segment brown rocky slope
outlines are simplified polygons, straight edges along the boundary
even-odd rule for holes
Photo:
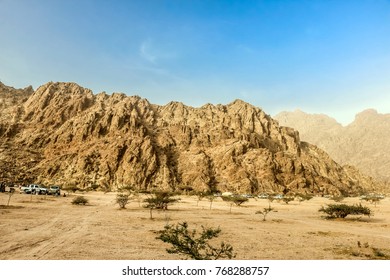
[[[337,162],[343,165],[348,164],[356,166],[363,173],[384,181],[390,182],[390,114],[379,114],[376,110],[368,109],[357,114],[354,121],[347,126],[343,126],[333,119],[325,115],[312,114],[308,114],[299,110],[292,112],[282,112],[274,117],[283,125],[292,127],[298,130],[302,139],[316,145],[327,152]]]
[[[17,104],[9,104],[0,115],[1,181],[34,182],[66,186],[75,185],[82,187],[98,186],[103,189],[114,189],[130,184],[141,190],[152,190],[157,189],[176,190],[187,185],[198,191],[229,191],[245,193],[276,192],[299,192],[319,194],[355,194],[380,188],[381,186],[352,167],[342,167],[332,160],[324,151],[306,142],[301,142],[297,131],[281,126],[261,109],[239,100],[226,105],[215,105],[207,104],[199,108],[190,107],[177,102],[171,102],[164,106],[155,105],[139,97],[116,93],[109,95],[102,93],[96,95],[74,83],[56,83],[50,82],[40,87],[34,92],[27,91],[28,99],[19,98]],[[4,111],[14,110],[17,106],[17,117],[4,116]],[[11,127],[13,133],[7,133]]]

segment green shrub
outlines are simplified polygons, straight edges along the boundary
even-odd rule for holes
[[[380,201],[380,200],[384,199],[384,196],[383,196],[379,194],[368,194],[370,195],[366,195],[360,198],[362,199],[360,200],[364,200],[370,202],[370,203],[375,205],[379,203]]]
[[[371,210],[367,207],[363,206],[360,204],[353,205],[341,204],[331,204],[326,207],[322,206],[319,210],[320,212],[324,212],[328,215],[327,218],[345,218],[349,215],[363,215],[370,216],[371,214]]]
[[[221,241],[220,247],[214,247],[209,244],[209,240],[219,235],[221,231],[220,228],[215,229],[202,227],[202,231],[199,235],[195,230],[189,231],[187,222],[177,223],[177,226],[166,225],[157,238],[163,241],[163,242],[171,244],[173,247],[167,250],[168,253],[173,254],[181,254],[195,260],[215,260],[223,258],[231,259],[235,257],[232,246]]]
[[[163,192],[156,192],[152,194],[152,196],[145,199],[144,202],[146,202],[145,208],[149,208],[150,210],[150,217],[152,220],[152,210],[155,209],[164,210],[168,210],[168,205],[172,204],[180,200],[181,199],[176,198],[172,198],[174,194],[170,192],[166,192],[162,191]]]
[[[263,221],[266,221],[266,218],[267,214],[273,211],[274,211],[274,207],[273,209],[269,204],[269,207],[268,208],[264,208],[263,210],[256,211],[255,214],[259,214],[263,215]]]
[[[121,209],[123,209],[127,207],[125,206],[129,203],[130,197],[130,195],[128,194],[122,193],[118,193],[116,197],[116,201],[119,205]]]
[[[88,199],[87,199],[83,196],[79,196],[75,197],[72,201],[72,204],[77,205],[86,205],[88,203]]]
[[[157,192],[153,193],[151,197],[147,198],[143,201],[147,203],[147,208],[149,208],[148,205],[151,206],[156,209],[168,210],[168,205],[173,204],[173,203],[178,201],[179,199],[173,197],[174,194],[170,192],[166,192],[162,191],[161,192]]]
[[[235,195],[233,196],[222,196],[222,200],[230,204],[230,213],[231,211],[232,205],[235,204],[237,206],[242,206],[240,205],[248,201],[249,199],[245,197]]]

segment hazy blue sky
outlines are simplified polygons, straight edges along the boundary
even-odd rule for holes
[[[380,0],[276,1],[147,1],[102,1],[72,0],[62,1],[0,0],[0,81],[14,87],[24,87],[31,84],[35,88],[49,81],[72,81],[98,92],[122,92],[132,95],[137,94],[156,104],[165,104],[172,100],[181,101],[188,105],[197,107],[207,103],[226,104],[238,98],[260,107],[272,115],[283,110],[293,110],[297,108],[313,113],[326,113],[344,123],[353,120],[354,114],[366,108],[374,108],[383,113],[390,113],[390,1]]]

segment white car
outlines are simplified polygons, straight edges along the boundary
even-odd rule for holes
[[[47,189],[41,186],[35,184],[31,184],[26,187],[22,187],[21,189],[24,193],[31,194],[47,194]]]

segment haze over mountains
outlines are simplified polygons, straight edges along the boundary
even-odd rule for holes
[[[292,127],[299,131],[301,139],[316,145],[327,152],[335,161],[343,165],[348,164],[358,167],[363,173],[385,181],[390,181],[390,114],[379,114],[375,109],[368,109],[357,114],[354,121],[347,126],[343,126],[334,119],[322,114],[310,114],[297,110],[293,112],[282,112],[275,116],[281,125]]]
[[[383,190],[385,185],[361,174],[355,167],[339,165],[318,147],[300,140],[299,133],[294,129],[282,126],[259,108],[240,100],[224,105],[207,104],[199,108],[190,107],[178,102],[171,102],[163,106],[155,105],[140,97],[116,93],[109,95],[105,93],[94,94],[90,90],[73,83],[50,83],[40,86],[35,92],[32,88],[16,89],[0,84],[0,180],[8,182],[58,184],[63,186],[76,185],[84,188],[96,186],[106,190],[119,188],[126,185],[132,185],[138,189],[151,191],[156,189],[175,190],[186,187],[199,191],[228,191],[246,193],[277,192],[282,193],[347,194],[358,194],[368,191]]]

